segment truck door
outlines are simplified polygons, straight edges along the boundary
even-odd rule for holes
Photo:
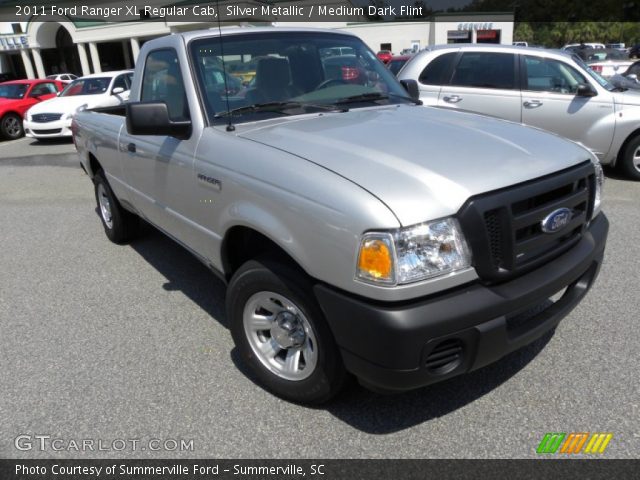
[[[579,84],[593,85],[586,76],[568,63],[556,59],[524,55],[522,62],[523,73],[522,98],[522,122],[528,125],[536,126],[581,143],[591,149],[602,161],[610,148],[614,133],[615,117],[614,104],[611,95],[597,88],[598,95],[588,97],[575,95]]]
[[[131,196],[134,204],[149,221],[167,232],[187,246],[193,246],[197,231],[188,219],[188,213],[193,200],[194,175],[193,170],[193,160],[202,127],[196,123],[190,138],[182,139],[164,135],[130,135],[124,127],[120,139],[120,148],[126,180],[131,190]],[[192,119],[192,112],[196,112],[196,106],[189,104],[184,81],[189,76],[186,61],[181,62],[175,48],[162,48],[150,52],[145,59],[140,96],[140,102],[163,102],[167,105],[170,118],[175,121]]]

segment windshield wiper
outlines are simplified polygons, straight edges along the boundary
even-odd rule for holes
[[[228,111],[221,112],[215,115],[214,118],[220,118],[236,114],[249,113],[257,113],[262,112],[279,113],[289,115],[286,110],[309,107],[327,111],[344,112],[348,110],[334,105],[315,104],[302,102],[283,101],[281,102],[272,102],[256,104],[241,107]]]
[[[338,105],[342,104],[362,102],[371,101],[385,100],[389,99],[389,95],[378,92],[371,92],[345,97],[335,102]]]
[[[371,101],[386,100],[392,97],[397,98],[411,102],[417,105],[422,105],[422,101],[414,99],[410,97],[393,93],[370,92],[346,97],[335,102],[337,104],[353,103]]]

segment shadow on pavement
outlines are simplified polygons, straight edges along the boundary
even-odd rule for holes
[[[226,286],[222,281],[188,251],[154,228],[143,222],[144,232],[140,239],[132,242],[130,246],[167,279],[162,288],[169,291],[179,291],[183,293],[223,326],[227,327],[225,309],[225,298]]]
[[[515,375],[537,356],[553,336],[552,330],[533,343],[480,370],[420,389],[395,395],[383,395],[369,391],[354,382],[336,399],[327,405],[321,407],[342,421],[363,432],[374,434],[387,434],[397,432],[445,415],[465,406],[495,389]],[[222,325],[228,328],[224,302],[226,288],[225,284],[186,250],[156,229],[145,224],[145,235],[130,246],[166,278],[162,289],[182,292]],[[257,385],[256,378],[242,361],[236,348],[230,352],[231,360],[240,371]]]
[[[39,140],[32,138],[28,138],[28,145],[34,147],[48,147],[54,145],[63,145],[72,144],[73,142],[72,137],[60,137],[56,138],[39,139]]]
[[[554,331],[550,331],[538,340],[527,346],[506,356],[497,362],[476,371],[416,390],[394,395],[382,395],[371,392],[359,386],[351,388],[328,406],[327,410],[339,419],[353,427],[370,434],[388,434],[403,430],[445,415],[463,407],[490,392],[514,376],[539,354],[553,336]]]

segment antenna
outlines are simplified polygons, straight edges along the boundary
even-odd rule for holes
[[[235,127],[232,123],[231,115],[229,113],[230,109],[229,98],[229,93],[227,81],[227,77],[226,66],[224,56],[223,38],[221,28],[221,22],[220,18],[221,12],[219,5],[219,0],[216,0],[216,11],[217,21],[219,33],[219,37],[221,57],[222,62],[225,100],[227,109],[227,115],[228,121],[226,129],[227,132],[235,131]]]

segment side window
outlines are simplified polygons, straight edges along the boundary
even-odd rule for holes
[[[419,82],[426,85],[441,85],[448,82],[445,76],[449,70],[458,52],[451,52],[437,57],[428,64],[419,76]]]
[[[125,92],[126,91],[129,90],[129,87],[126,80],[126,75],[119,75],[114,82],[112,89],[112,91],[116,88],[123,88]]]
[[[480,52],[464,52],[453,74],[450,84],[456,86],[501,89],[514,89],[516,84],[515,77],[515,55],[508,53]]]
[[[164,49],[151,52],[146,59],[142,82],[141,102],[166,102],[170,119],[176,121],[189,119],[189,114],[185,88],[176,52],[172,49]]]
[[[588,83],[584,76],[573,67],[563,62],[557,60],[544,58],[525,56],[526,76],[526,90],[533,91],[541,91],[570,94],[575,94],[579,83]]]
[[[58,93],[54,83],[44,83],[35,86],[32,90],[30,96],[38,96]]]

